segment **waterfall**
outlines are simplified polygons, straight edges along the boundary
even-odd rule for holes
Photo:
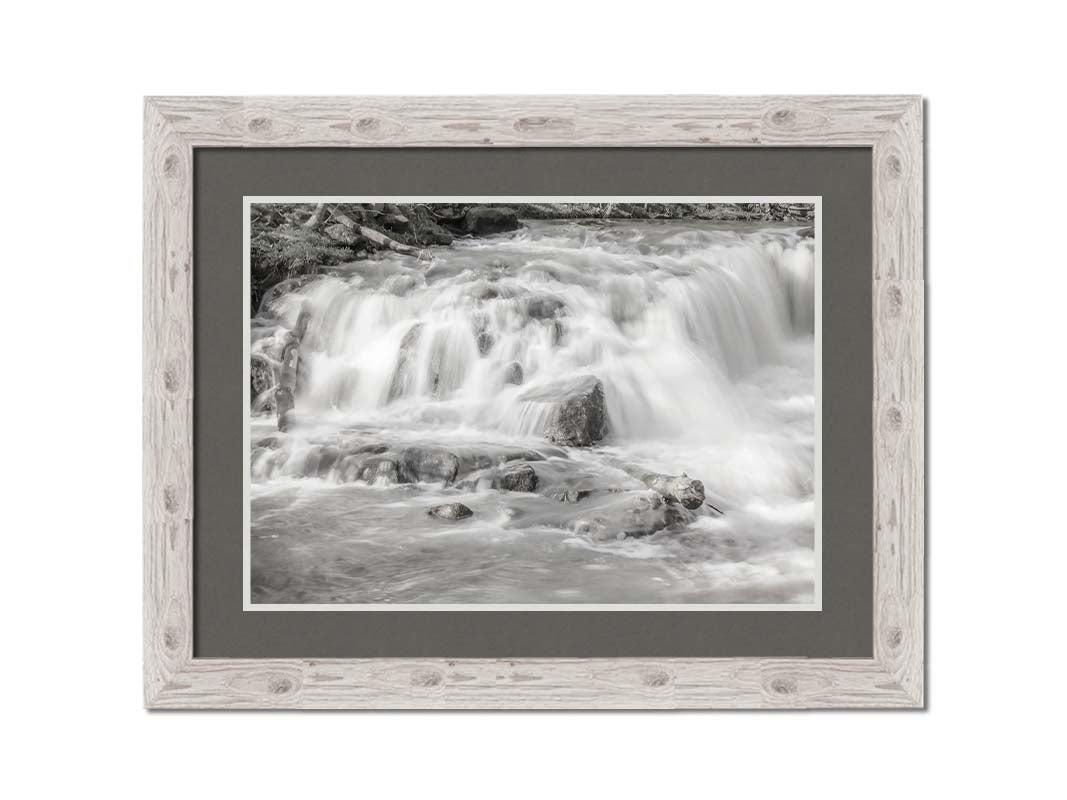
[[[815,243],[797,227],[681,221],[565,221],[529,221],[519,231],[434,247],[432,259],[389,253],[331,268],[328,274],[292,280],[267,293],[251,325],[253,405],[251,423],[252,591],[258,602],[640,602],[811,602],[815,554]],[[294,423],[279,433],[269,383],[296,346]],[[661,489],[679,480],[696,502],[664,502]],[[426,512],[456,503],[464,514],[445,523]]]
[[[516,235],[461,244],[439,255],[429,268],[408,257],[390,256],[358,264],[277,299],[268,310],[284,330],[292,327],[303,309],[312,317],[300,354],[306,377],[297,393],[297,411],[395,425],[442,425],[513,437],[537,437],[544,425],[544,393],[563,380],[590,374],[603,381],[612,438],[616,442],[663,436],[718,437],[744,422],[735,384],[758,367],[777,362],[787,341],[814,332],[814,244],[790,231],[741,233],[652,224],[585,226],[574,223],[535,223]],[[281,337],[259,339],[255,351],[268,351]]]

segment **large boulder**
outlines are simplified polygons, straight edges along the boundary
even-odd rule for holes
[[[464,218],[464,225],[466,232],[478,236],[488,235],[516,230],[519,226],[518,216],[515,210],[509,208],[486,206],[475,206],[468,209]]]
[[[548,419],[543,432],[546,439],[558,445],[588,447],[598,442],[606,435],[608,425],[603,386],[599,380],[591,375],[575,380],[560,382],[529,391],[519,398],[525,401],[553,403],[556,407]]]

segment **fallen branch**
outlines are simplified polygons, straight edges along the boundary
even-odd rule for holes
[[[331,209],[332,215],[338,222],[353,230],[361,236],[379,247],[389,249],[404,255],[420,256],[421,251],[417,248],[397,242],[380,232],[359,224],[335,207]]]
[[[325,215],[326,207],[326,203],[318,203],[312,215],[302,226],[306,229],[315,229],[321,224]]]

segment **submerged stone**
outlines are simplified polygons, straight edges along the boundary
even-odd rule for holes
[[[494,487],[504,491],[525,492],[533,492],[538,486],[538,477],[533,468],[527,464],[519,464],[504,469],[493,482]]]
[[[431,507],[428,511],[429,515],[445,520],[453,521],[467,518],[473,515],[472,510],[468,507],[461,503],[449,503]]]
[[[527,316],[531,319],[547,320],[553,318],[566,312],[566,307],[563,302],[553,297],[547,296],[538,296],[529,299],[526,304],[526,310]]]
[[[569,503],[573,504],[579,502],[592,494],[592,490],[586,489],[580,489],[572,487],[558,487],[547,492],[546,496],[559,502]]]
[[[595,541],[609,541],[630,537],[648,536],[667,527],[671,521],[667,512],[667,505],[660,494],[651,490],[618,493],[607,502],[574,518],[571,528],[577,533],[588,536]]]
[[[505,370],[504,380],[506,384],[521,385],[524,381],[524,372],[522,366],[517,362],[511,362]]]
[[[399,458],[401,467],[400,476],[403,482],[451,483],[455,481],[460,468],[460,459],[456,454],[443,448],[414,446],[403,450]]]

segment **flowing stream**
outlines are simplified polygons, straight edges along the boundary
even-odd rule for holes
[[[276,371],[291,330],[303,331],[292,424],[280,434],[269,389],[254,398],[250,429],[252,603],[807,603],[815,598],[815,451],[814,242],[793,226],[671,221],[529,221],[521,230],[432,249],[433,260],[390,254],[336,268],[334,274],[284,284],[268,294],[251,324],[251,353]],[[546,440],[546,430],[569,394],[598,382],[602,390],[607,434],[591,447],[566,446]],[[708,501],[694,510],[664,502],[626,467],[701,480]],[[517,465],[532,470],[537,485],[501,490],[500,473]],[[466,519],[442,520],[426,512],[441,503],[462,503],[474,513]]]

